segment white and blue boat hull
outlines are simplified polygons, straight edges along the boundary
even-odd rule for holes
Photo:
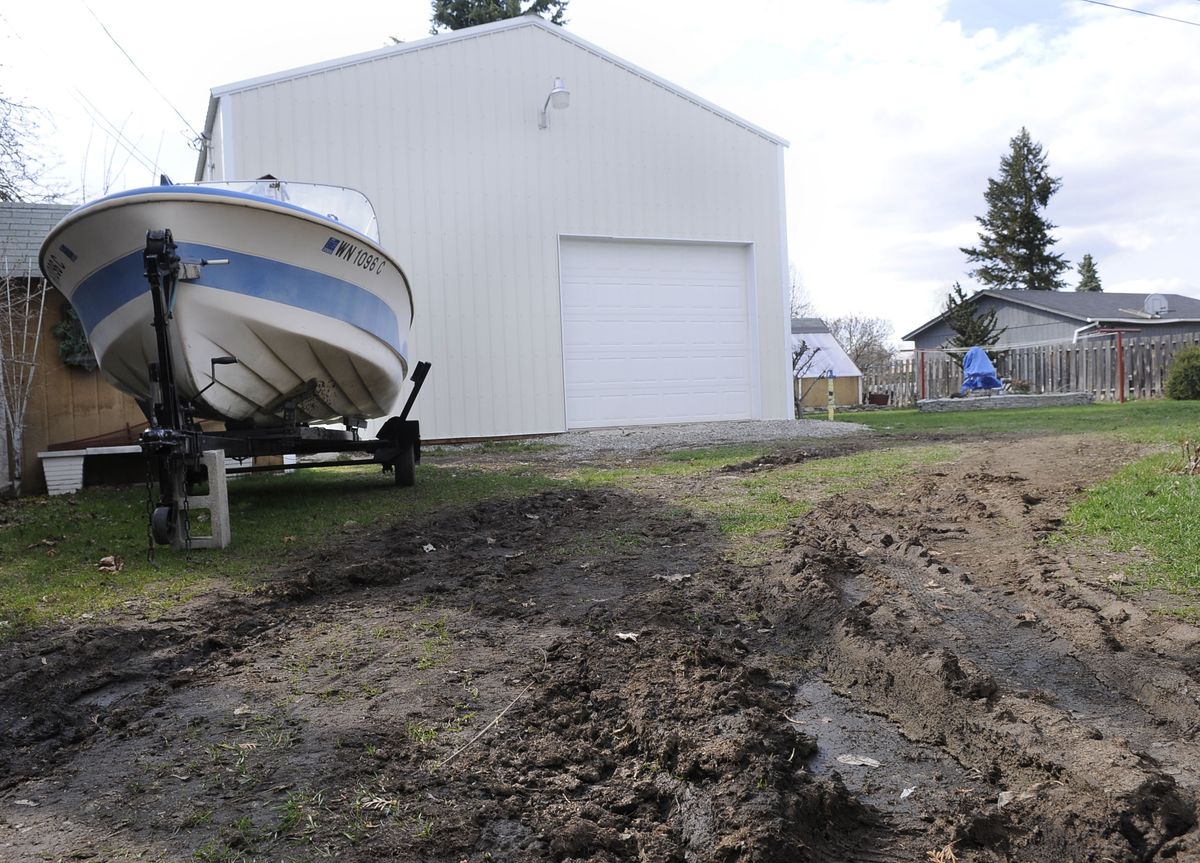
[[[118,387],[143,400],[151,397],[149,367],[157,358],[151,299],[143,261],[147,231],[171,229],[181,261],[195,265],[183,273],[172,302],[171,338],[178,393],[201,417],[260,426],[279,425],[288,410],[299,423],[380,417],[392,411],[409,368],[407,341],[413,311],[410,288],[399,265],[378,243],[333,219],[282,201],[221,189],[185,186],[163,186],[112,195],[74,210],[48,235],[41,252],[41,268],[79,313],[103,374]],[[234,356],[238,364],[218,366],[213,384],[211,359]]]

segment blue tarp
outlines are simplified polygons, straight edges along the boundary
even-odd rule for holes
[[[968,390],[995,389],[1001,388],[1002,384],[997,375],[993,364],[984,349],[980,347],[971,347],[964,356],[963,369],[964,376],[961,393],[966,394]]]

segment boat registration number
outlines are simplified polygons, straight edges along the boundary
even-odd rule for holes
[[[53,282],[57,283],[61,278],[65,270],[66,265],[63,261],[59,259],[56,253],[50,253],[45,260],[46,268],[46,273]]]
[[[57,250],[51,252],[47,257],[45,262],[46,266],[46,273],[53,282],[57,283],[61,278],[68,264],[59,257],[59,252],[71,262],[75,262],[78,257],[69,247],[64,244],[60,244]]]
[[[344,240],[331,236],[324,246],[322,251],[367,271],[378,275],[383,273],[388,263],[379,255],[370,250]]]

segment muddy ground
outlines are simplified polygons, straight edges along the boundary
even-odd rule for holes
[[[1073,499],[1138,454],[1106,438],[1010,439],[904,480],[834,497],[753,556],[738,553],[712,523],[676,503],[702,483],[710,489],[826,453],[880,443],[780,446],[777,457],[693,477],[656,477],[634,491],[599,488],[483,502],[297,557],[255,595],[207,595],[157,619],[130,617],[45,630],[0,647],[0,860],[697,861],[1198,861],[1200,631],[1157,609],[1172,599],[1128,592],[1114,576],[1125,562],[1100,549],[1047,543]],[[476,463],[515,456],[475,454]]]

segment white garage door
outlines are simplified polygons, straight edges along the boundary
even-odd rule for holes
[[[748,247],[740,245],[563,239],[561,245],[561,274],[567,428],[739,419],[751,417],[751,363],[748,291]]]

